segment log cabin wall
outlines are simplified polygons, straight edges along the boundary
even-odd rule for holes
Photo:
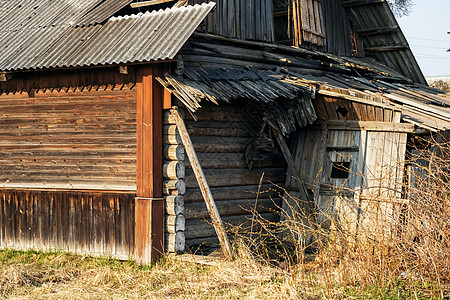
[[[184,180],[185,176],[185,150],[182,144],[181,138],[176,128],[176,122],[169,111],[165,111],[163,119],[164,126],[163,133],[164,148],[163,149],[164,163],[163,167],[164,185],[163,189],[165,206],[165,243],[166,251],[172,253],[176,253],[185,251],[185,239],[184,196],[186,189]]]
[[[272,221],[278,220],[279,216],[277,212],[281,204],[280,192],[275,185],[281,186],[286,176],[286,164],[280,153],[254,163],[252,170],[248,168],[245,156],[247,148],[253,141],[259,129],[261,123],[255,120],[244,106],[204,104],[203,108],[197,111],[198,121],[194,121],[189,113],[185,112],[185,122],[220,214],[225,224],[240,226],[240,233],[248,233],[251,229],[252,210],[256,210],[263,217]],[[217,242],[216,234],[210,220],[209,215],[197,182],[188,160],[184,160],[186,168],[184,181],[186,189],[184,196],[185,241],[187,246],[197,245],[206,242]],[[258,224],[254,223],[254,232],[259,231]]]

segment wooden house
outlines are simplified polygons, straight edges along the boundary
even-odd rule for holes
[[[194,172],[196,166],[186,157],[179,121],[171,108],[178,107],[223,222],[244,228],[250,226],[253,211],[272,221],[277,221],[284,204],[279,187],[326,210],[333,206],[336,190],[344,185],[348,189],[347,200],[359,208],[374,192],[391,199],[402,198],[404,162],[408,140],[418,134],[450,130],[450,96],[428,87],[401,31],[385,1],[282,0],[152,1],[109,0],[53,1],[6,0],[0,2],[0,191],[0,246],[18,249],[60,249],[83,253],[135,259],[146,264],[164,252],[182,252],[188,246],[218,240]]]

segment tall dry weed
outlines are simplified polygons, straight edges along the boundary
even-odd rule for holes
[[[405,170],[404,188],[399,198],[399,193],[390,193],[390,198],[377,193],[367,198],[352,210],[339,206],[339,201],[335,201],[333,210],[317,211],[313,216],[302,202],[292,205],[279,223],[266,222],[261,218],[255,217],[262,226],[264,234],[247,241],[260,261],[271,261],[292,275],[292,284],[319,288],[327,299],[350,294],[365,295],[369,298],[397,296],[403,298],[450,297],[450,143],[441,137],[429,137],[418,139],[410,145]],[[385,188],[389,188],[389,180],[379,179],[385,184]]]

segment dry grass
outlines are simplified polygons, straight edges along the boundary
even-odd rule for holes
[[[286,271],[263,264],[258,263],[249,256],[249,252],[240,249],[239,258],[233,262],[220,262],[214,266],[205,266],[192,262],[181,261],[173,256],[168,256],[151,267],[140,267],[129,261],[124,262],[103,258],[81,257],[65,253],[19,252],[4,249],[0,254],[1,265],[0,278],[0,298],[5,299],[281,299],[304,298],[308,296],[312,299],[319,298],[317,291],[297,287],[290,274]]]
[[[411,201],[399,206],[388,206],[376,197],[370,200],[377,215],[367,214],[364,221],[366,225],[358,227],[357,236],[354,227],[343,224],[344,216],[336,218],[339,213],[334,212],[329,215],[326,227],[305,222],[305,215],[278,223],[266,222],[255,215],[255,220],[265,229],[266,235],[253,235],[252,239],[242,238],[234,242],[235,262],[219,262],[215,265],[207,266],[169,256],[150,267],[140,267],[131,261],[122,262],[106,258],[81,257],[65,253],[17,252],[10,250],[0,251],[0,298],[13,299],[443,299],[450,299],[450,160],[450,145],[434,141],[428,145],[426,141],[421,143],[420,149],[413,149],[410,163],[412,172],[416,175],[414,187],[404,192]],[[313,236],[313,252],[305,248],[304,239],[292,239],[292,236],[301,237]],[[280,231],[293,233],[285,236],[288,240],[280,238]]]
[[[403,198],[408,199],[400,201],[393,196],[389,197],[389,180],[379,178],[380,186],[379,195],[375,194],[359,203],[353,202],[353,198],[348,201],[352,205],[333,204],[333,209],[325,212],[321,211],[315,219],[327,219],[321,224],[304,222],[312,216],[307,215],[296,207],[294,215],[290,214],[280,225],[266,223],[266,229],[274,228],[271,237],[280,244],[284,243],[275,231],[290,232],[285,239],[289,240],[293,245],[289,254],[284,246],[284,257],[290,261],[289,265],[301,270],[298,274],[298,279],[305,282],[305,273],[314,274],[316,282],[320,284],[326,298],[338,298],[353,295],[359,298],[411,299],[450,299],[450,144],[443,136],[419,139],[410,147],[406,173],[411,184],[409,188],[403,191]],[[312,246],[315,250],[316,256],[314,262],[305,264],[303,254]],[[311,245],[305,245],[304,240],[314,240]],[[255,248],[262,249],[262,242]],[[362,211],[357,218],[359,207]]]

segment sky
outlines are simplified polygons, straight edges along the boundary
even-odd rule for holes
[[[450,52],[446,52],[450,47],[450,34],[446,34],[450,31],[450,0],[414,0],[415,5],[409,16],[397,17],[397,20],[403,32],[404,33],[425,77],[442,76],[450,76]]]

